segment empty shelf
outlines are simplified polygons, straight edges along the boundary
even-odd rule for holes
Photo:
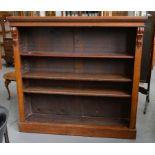
[[[133,59],[134,57],[135,56],[124,53],[101,53],[103,54],[99,53],[95,53],[91,54],[85,53],[66,53],[62,52],[64,53],[60,52],[37,52],[33,51],[35,52],[31,51],[33,52],[23,52],[22,51],[21,56],[25,56],[29,57],[33,56],[44,57],[58,57],[62,58],[60,57],[65,58],[63,57],[70,58],[111,58],[126,59]]]
[[[93,89],[87,89],[83,88],[85,89],[73,88],[56,88],[40,87],[28,87],[24,89],[25,94],[26,93],[30,93],[47,94],[52,94],[63,95],[67,95],[84,96],[93,96],[110,97],[130,97],[131,95],[125,91],[119,90],[107,90],[107,89],[105,90],[101,89],[103,90]]]
[[[90,81],[105,81],[122,82],[131,82],[132,80],[132,79],[126,76],[117,74],[98,74],[82,73],[84,74],[78,73],[79,74],[75,73],[69,73],[47,72],[27,72],[23,74],[23,78],[30,79],[41,79],[58,80],[73,80]]]

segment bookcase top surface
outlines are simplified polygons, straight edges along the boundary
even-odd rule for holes
[[[13,16],[7,18],[10,23],[10,26],[20,27],[31,26],[63,26],[70,26],[74,27],[85,26],[104,27],[108,26],[113,27],[133,27],[144,26],[145,21],[149,18],[146,16],[141,17],[137,16],[109,16],[87,17],[81,16],[63,17],[59,16],[59,17],[54,16],[48,17],[39,17],[17,16]]]

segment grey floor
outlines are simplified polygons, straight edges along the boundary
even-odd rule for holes
[[[11,101],[7,100],[7,94],[6,90],[4,86],[4,81],[2,77],[4,73],[14,70],[14,68],[6,68],[3,64],[3,68],[4,69],[0,70],[0,105],[2,105],[9,109],[10,115],[9,114],[8,129],[10,141],[10,142],[15,143],[31,143],[35,142],[48,143],[53,142],[72,143],[76,142],[79,143],[93,143],[91,142],[97,143],[106,142],[110,143],[112,142],[117,143],[123,142],[123,143],[127,142],[131,143],[142,142],[155,142],[155,68],[152,74],[151,89],[151,95],[150,99],[151,99],[149,107],[146,115],[143,115],[143,109],[145,101],[145,96],[141,94],[139,94],[139,104],[138,108],[137,127],[137,136],[136,140],[119,139],[109,138],[95,138],[89,137],[73,136],[55,135],[49,134],[23,133],[18,131],[18,108],[17,99],[16,84],[17,83],[13,82],[10,84],[10,88],[12,95]]]

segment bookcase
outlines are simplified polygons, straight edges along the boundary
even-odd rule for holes
[[[17,84],[19,108],[19,130],[25,132],[33,132],[57,134],[63,134],[102,137],[125,138],[132,139],[136,138],[136,118],[137,108],[141,58],[143,39],[144,23],[148,17],[130,17],[116,16],[114,17],[9,17],[8,19],[12,28]]]

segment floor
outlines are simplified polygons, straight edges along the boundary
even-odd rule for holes
[[[10,88],[12,97],[10,101],[7,99],[8,95],[6,90],[4,86],[4,81],[2,77],[4,73],[14,70],[14,68],[6,68],[3,64],[3,68],[0,72],[0,105],[2,105],[9,109],[10,115],[9,114],[8,129],[10,141],[10,142],[15,143],[39,143],[37,142],[46,143],[53,143],[51,142],[60,143],[75,143],[73,142],[80,143],[105,143],[103,142],[112,143],[120,143],[120,142],[124,143],[129,142],[127,143],[155,142],[155,68],[152,74],[151,89],[150,105],[149,105],[146,116],[143,113],[143,109],[145,101],[145,96],[139,93],[139,105],[138,109],[137,128],[137,136],[136,140],[119,139],[111,138],[95,138],[89,137],[73,136],[55,135],[49,134],[23,133],[18,131],[18,110],[17,99],[16,84],[17,83],[13,82],[10,84]]]

